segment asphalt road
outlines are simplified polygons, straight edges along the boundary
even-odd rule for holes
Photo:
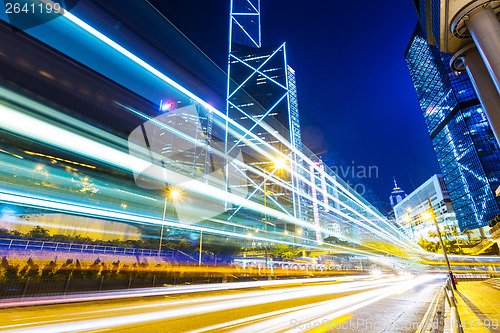
[[[268,285],[263,281],[259,286],[246,289],[212,291],[148,297],[13,308],[0,310],[0,332],[52,333],[63,332],[227,332],[356,332],[415,332],[437,289],[444,282],[433,275],[366,278],[353,281],[346,279],[331,282],[297,283],[282,285]]]

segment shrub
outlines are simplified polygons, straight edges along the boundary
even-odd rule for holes
[[[48,229],[43,228],[39,226],[37,226],[34,228],[26,234],[28,237],[37,238],[50,238],[50,234]]]
[[[37,277],[39,274],[39,266],[35,264],[32,258],[30,258],[27,260],[27,264],[23,267],[19,273],[20,276],[24,278],[28,278]]]
[[[46,279],[50,278],[54,275],[54,271],[57,266],[58,266],[54,261],[50,261],[50,263],[43,267],[42,270],[41,277]]]
[[[72,277],[76,279],[82,279],[83,277],[82,267],[78,259],[76,259],[76,261],[73,272],[72,273]]]

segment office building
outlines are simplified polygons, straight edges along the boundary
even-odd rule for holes
[[[429,44],[426,31],[418,25],[415,30],[405,53],[405,57],[421,108],[447,189],[461,230],[470,230],[486,226],[490,220],[499,213],[499,202],[493,193],[500,183],[500,156],[499,147],[491,128],[484,107],[475,93],[473,84],[466,73],[455,72],[449,65],[453,55],[441,52],[438,47]]]
[[[228,153],[237,146],[242,151],[247,164],[263,170],[274,170],[273,161],[259,153],[259,149],[269,150],[265,145],[271,145],[288,157],[286,162],[295,172],[283,174],[278,178],[294,190],[290,191],[258,175],[250,175],[258,196],[263,196],[264,181],[268,189],[272,189],[273,196],[277,198],[275,203],[270,202],[271,205],[277,204],[288,208],[298,218],[307,213],[302,207],[299,191],[306,191],[305,186],[298,181],[296,174],[301,171],[304,177],[310,177],[301,170],[302,159],[281,143],[279,138],[283,138],[290,142],[292,147],[302,152],[297,94],[294,71],[287,63],[285,44],[270,46],[261,46],[260,9],[260,0],[244,1],[236,0],[231,2],[229,59],[228,70],[227,115],[243,127],[244,131],[240,133],[228,133],[226,140]],[[264,141],[249,140],[245,131],[255,134]],[[245,148],[251,146],[250,150]]]
[[[451,66],[454,71],[461,72],[468,72],[478,96],[489,119],[497,140],[500,136],[500,53],[498,47],[500,43],[500,23],[497,16],[500,6],[499,1],[481,0],[456,0],[451,2],[444,0],[433,0],[427,1],[413,0],[422,28],[422,37],[428,44],[437,46],[438,51],[452,55],[447,61],[447,66]]]
[[[446,227],[452,228],[456,227],[458,232],[458,225],[445,182],[442,175],[434,175],[400,202],[394,206],[394,210],[396,222],[407,236],[417,241],[420,239],[430,239],[434,240],[435,237],[431,237],[429,233],[436,233],[436,229],[433,220],[428,218],[429,217],[427,213],[431,212],[428,202],[429,199],[437,221],[442,230]]]

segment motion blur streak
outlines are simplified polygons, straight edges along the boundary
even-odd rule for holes
[[[152,66],[142,59],[77,17],[66,11],[64,17],[86,31],[139,65],[143,68],[169,84],[209,110],[243,132],[248,134],[260,144],[265,146],[274,151],[274,153],[286,159],[286,157],[283,153],[267,143],[253,133],[249,132],[236,122],[229,118],[209,104]],[[313,168],[320,172],[320,168],[301,152],[291,145],[288,141],[281,137],[275,136],[282,144],[299,156]],[[357,198],[348,191],[333,178],[325,174],[327,178],[342,190],[344,194],[356,202],[359,206],[363,207],[372,214],[377,215],[373,210],[365,205]],[[399,243],[402,247],[406,247],[411,251],[423,252],[418,247],[411,243],[405,244],[391,234],[387,233],[386,237],[390,238],[392,242]],[[385,232],[384,228],[363,216],[360,216],[363,220],[374,228],[379,230],[369,229],[376,233]],[[380,216],[378,216],[380,221],[389,229],[399,234],[399,230]],[[262,150],[261,154],[270,160],[275,158],[268,153]],[[310,183],[304,177],[303,181]],[[335,201],[333,196],[328,197]],[[294,172],[291,168],[288,172]],[[242,202],[237,205],[244,205]],[[295,221],[293,223],[301,225]],[[275,131],[269,131],[274,134]],[[302,176],[298,173],[296,176]]]
[[[329,282],[341,282],[346,281],[346,277],[335,277],[333,278],[310,278],[287,280],[275,280],[261,281],[243,282],[228,284],[222,284],[218,283],[214,284],[183,286],[172,286],[164,288],[143,288],[135,290],[104,292],[90,296],[65,297],[63,298],[58,297],[52,298],[52,297],[36,299],[31,301],[25,300],[21,302],[15,300],[0,303],[0,308],[5,307],[9,307],[21,305],[37,305],[61,303],[67,303],[83,301],[109,300],[114,299],[170,295],[192,293],[212,291],[232,290],[250,288],[277,286],[285,286],[291,284],[324,283]],[[360,275],[349,278],[355,280],[362,280],[372,277],[369,275]]]
[[[290,327],[290,323],[295,321],[299,322],[305,326],[311,321],[320,322],[329,322],[336,318],[364,307],[384,298],[395,294],[399,292],[403,289],[408,290],[420,284],[424,284],[429,281],[435,278],[431,276],[424,276],[417,279],[410,280],[406,280],[402,283],[398,283],[387,287],[341,298],[318,303],[305,307],[298,307],[293,309],[289,309],[288,313],[249,326],[245,325],[244,328],[232,331],[241,333],[250,332],[274,332],[284,330]],[[286,332],[295,332],[302,331],[297,326]],[[341,310],[334,313],[335,310]]]
[[[11,131],[73,152],[88,157],[128,170],[140,172],[148,167],[149,163],[123,152],[69,131],[22,113],[14,109],[0,105],[0,112],[4,115],[0,120],[2,127]],[[309,227],[308,223],[260,204],[224,191],[174,172],[170,170],[165,170],[168,174],[168,179],[178,179],[179,186],[193,192],[222,201],[226,200],[239,206],[244,206],[254,211],[263,213],[303,227]],[[60,207],[61,211],[72,212],[79,210],[96,217],[95,209],[78,207],[72,203],[64,208]],[[198,230],[244,238],[244,235],[186,225],[186,229]],[[101,217],[120,218],[131,220],[130,215],[119,213],[108,211]],[[7,200],[6,194],[2,194],[2,200],[8,202],[15,202],[26,205],[30,201],[37,200],[30,198],[24,198],[22,202],[14,200]],[[360,253],[360,251],[353,250],[340,246],[330,245],[331,248],[342,249]],[[387,233],[379,236],[388,240],[392,240],[394,235]],[[163,223],[155,219],[148,219],[147,223],[158,224]],[[333,234],[328,230],[321,227],[321,231],[327,234]],[[273,242],[287,244],[292,243],[273,240]],[[48,207],[43,203],[39,203],[37,207]],[[405,244],[400,242],[402,246],[414,250]],[[164,221],[164,225],[174,225]],[[253,237],[257,239],[266,240],[260,237]],[[177,223],[175,226],[182,226]]]
[[[108,328],[194,315],[227,310],[308,297],[371,289],[367,291],[331,300],[308,305],[290,308],[285,311],[278,311],[258,316],[254,316],[238,321],[227,323],[229,325],[241,324],[253,320],[266,320],[244,328],[241,332],[273,332],[291,328],[289,320],[299,320],[304,323],[318,318],[331,320],[344,314],[373,303],[383,298],[428,282],[436,276],[424,276],[419,278],[409,277],[397,277],[367,281],[359,281],[336,284],[316,285],[257,291],[227,295],[203,297],[185,300],[162,302],[149,306],[123,307],[110,309],[118,314],[147,307],[156,307],[169,306],[167,310],[129,314],[93,319],[76,321],[71,318],[82,317],[85,313],[72,314],[66,323],[41,325],[45,322],[20,324],[16,326],[39,324],[37,327],[27,327],[12,329],[7,332],[37,332],[41,333],[74,332]],[[222,329],[225,325],[218,325],[205,330]],[[0,328],[10,328],[5,326]]]

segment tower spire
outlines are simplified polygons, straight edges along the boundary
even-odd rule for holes
[[[233,49],[231,44],[236,43],[252,47],[260,48],[261,46],[260,8],[260,0],[231,0],[230,9],[230,32],[229,36],[230,42],[230,54]]]
[[[395,177],[393,175],[393,177],[395,188],[399,188],[398,187]]]

